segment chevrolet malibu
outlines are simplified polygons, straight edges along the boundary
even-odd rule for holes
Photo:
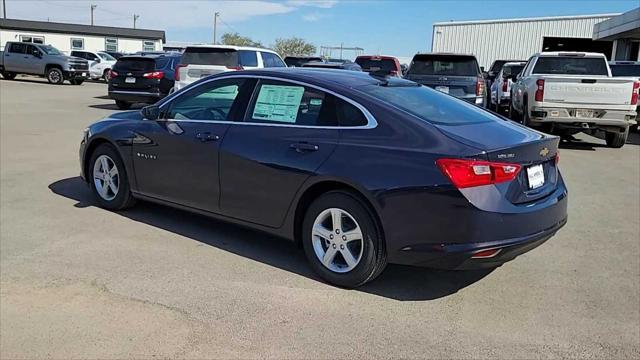
[[[547,241],[567,222],[567,191],[558,167],[558,137],[543,134],[492,114],[473,105],[411,81],[347,71],[292,68],[232,72],[207,77],[142,110],[116,113],[86,128],[80,148],[81,173],[102,207],[115,211],[129,207],[139,200],[156,202],[268,232],[300,243],[312,268],[325,281],[343,287],[357,287],[377,277],[389,263],[449,269],[494,268]]]

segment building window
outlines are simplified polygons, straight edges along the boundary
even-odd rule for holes
[[[44,44],[44,37],[38,36],[33,36],[21,35],[20,37],[20,41],[22,42],[29,43]]]
[[[76,50],[83,50],[84,48],[84,39],[78,38],[72,38],[71,41],[71,49]]]
[[[155,42],[153,41],[143,41],[143,51],[147,51],[147,52],[151,51],[155,51]]]
[[[106,38],[105,41],[105,51],[110,52],[117,52],[118,50],[118,40],[115,38]]]

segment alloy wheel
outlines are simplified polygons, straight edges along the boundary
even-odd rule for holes
[[[120,183],[119,173],[115,162],[108,155],[100,155],[94,163],[93,172],[94,183],[96,191],[101,198],[107,201],[111,201],[117,196]]]
[[[337,208],[330,208],[321,212],[315,219],[312,229],[312,245],[316,256],[323,266],[332,271],[338,273],[345,273],[353,270],[359,263],[362,258],[364,241],[362,231],[356,220],[347,211]]]

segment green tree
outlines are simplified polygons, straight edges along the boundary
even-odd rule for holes
[[[255,41],[248,37],[242,36],[236,32],[232,33],[224,33],[221,38],[221,44],[226,45],[247,46],[262,47],[262,43]]]
[[[273,50],[275,51],[283,57],[288,56],[307,56],[315,54],[316,50],[316,46],[312,44],[307,42],[303,39],[295,37],[290,38],[278,38],[273,46]]]

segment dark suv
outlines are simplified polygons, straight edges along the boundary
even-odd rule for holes
[[[134,56],[124,56],[118,59],[111,72],[108,90],[109,97],[115,100],[117,106],[121,109],[129,109],[133,103],[154,103],[168,95],[174,86],[176,65],[180,63],[180,54],[162,54],[164,55]]]
[[[485,81],[483,75],[476,59],[473,55],[442,53],[429,53],[425,54],[416,54],[413,58],[405,78],[433,88],[439,91],[449,94],[467,101],[481,107],[485,107],[486,103],[485,95],[486,91]]]

